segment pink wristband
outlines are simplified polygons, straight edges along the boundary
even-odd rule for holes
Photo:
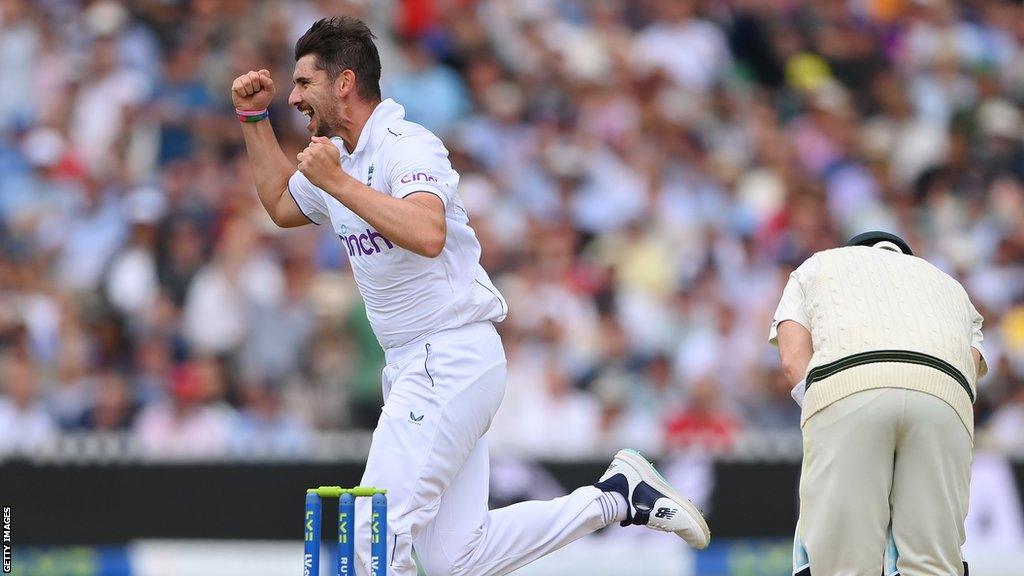
[[[237,118],[240,122],[247,123],[252,123],[259,122],[269,117],[268,109],[258,110],[242,110],[236,109]]]

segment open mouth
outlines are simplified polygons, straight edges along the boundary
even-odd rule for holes
[[[314,123],[313,119],[314,113],[310,107],[309,109],[300,109],[299,111],[306,116],[309,120],[307,126],[307,130],[312,132],[314,127]]]

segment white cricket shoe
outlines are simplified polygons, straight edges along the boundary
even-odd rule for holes
[[[607,470],[595,486],[604,491],[617,491],[624,496],[628,504],[627,519],[621,522],[621,526],[640,525],[653,529],[674,533],[698,551],[707,547],[711,538],[709,528],[700,511],[668,483],[648,460],[635,450],[623,449],[618,452]]]

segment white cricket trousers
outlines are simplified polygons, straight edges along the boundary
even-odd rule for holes
[[[955,410],[939,397],[917,391],[893,387],[860,391],[833,403],[808,419],[803,428],[804,456],[800,485],[800,509],[794,558],[794,571],[798,573],[809,565],[811,576],[880,576],[885,562],[885,576],[898,571],[903,576],[962,576],[964,568],[960,550],[965,540],[964,523],[968,508],[973,440]]]
[[[418,572],[412,556],[414,547],[427,576],[506,574],[612,522],[610,507],[601,501],[602,491],[592,486],[581,487],[569,495],[549,501],[524,502],[494,511],[488,511],[489,459],[485,435],[503,397],[506,380],[506,361],[501,341],[492,323],[484,322],[437,333],[409,345],[387,350],[383,378],[384,406],[372,442],[362,484],[388,489],[389,576],[415,576]],[[368,576],[370,500],[357,499],[357,571],[360,576]]]

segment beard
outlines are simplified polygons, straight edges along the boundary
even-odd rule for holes
[[[335,134],[335,130],[333,126],[325,122],[318,122],[315,130],[313,135],[320,137],[326,137],[330,138]]]
[[[314,135],[321,137],[332,137],[338,135],[338,129],[341,125],[339,118],[339,113],[337,109],[336,109],[315,112],[316,120],[316,125],[314,129]]]

